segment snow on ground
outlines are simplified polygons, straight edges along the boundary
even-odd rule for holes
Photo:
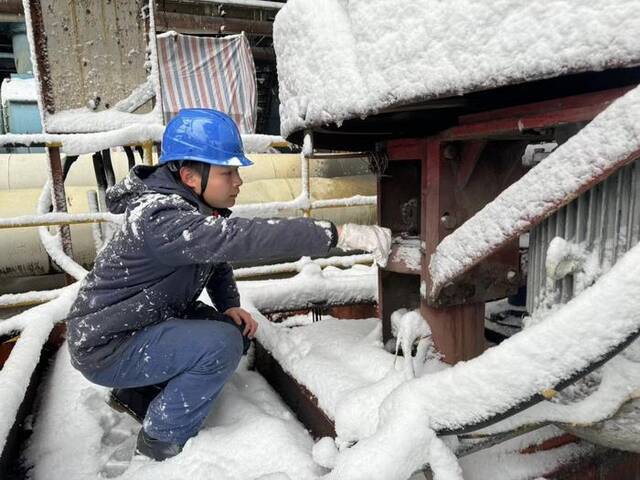
[[[391,6],[387,0],[290,0],[279,12],[274,23],[274,45],[276,50],[281,104],[281,132],[286,138],[295,130],[367,115],[393,105],[496,87],[507,84],[562,75],[572,71],[600,70],[620,65],[632,65],[640,60],[640,38],[634,33],[640,30],[640,4],[635,0],[616,0],[614,9],[609,0],[560,0],[546,1],[496,0],[489,2],[482,0],[415,0]]]
[[[314,441],[259,374],[247,370],[245,361],[225,387],[200,433],[189,441],[180,455],[161,463],[138,456],[131,458],[139,425],[128,416],[112,411],[105,402],[108,390],[90,383],[70,365],[68,351],[65,344],[57,356],[55,366],[42,391],[42,407],[34,422],[34,433],[25,454],[29,464],[33,465],[29,478],[36,480],[85,480],[116,477],[123,479],[190,479],[242,480],[262,478],[302,480],[316,478],[325,471],[312,460],[311,451]]]
[[[132,456],[139,425],[126,415],[114,412],[105,403],[109,390],[90,383],[70,365],[68,351],[65,344],[57,355],[52,371],[40,392],[40,408],[33,422],[34,432],[24,456],[31,468],[29,478],[33,480],[96,480],[100,478],[136,479],[245,480],[289,480],[322,479],[328,471],[318,463],[330,464],[336,453],[333,440],[326,438],[314,445],[314,441],[277,395],[259,374],[248,370],[246,359],[225,387],[200,433],[187,444],[182,454],[160,464],[139,456]],[[296,321],[307,326],[294,328],[300,337],[317,342],[307,355],[314,358],[318,368],[336,369],[343,364],[348,372],[345,376],[364,382],[388,371],[394,362],[393,356],[380,347],[379,321],[374,319],[349,321],[328,318],[311,325],[306,315]],[[465,479],[524,480],[549,472],[560,464],[588,451],[588,446],[569,445],[553,451],[521,455],[518,450],[561,434],[557,428],[547,428],[463,458],[460,465]],[[338,346],[337,352],[354,357],[344,364],[331,346]],[[343,480],[361,477],[339,477]]]
[[[451,368],[402,383],[371,410],[365,405],[353,411],[347,422],[348,440],[360,439],[354,446],[341,452],[330,478],[403,479],[407,474],[433,458],[427,447],[433,444],[433,430],[460,427],[488,419],[549,388],[596,361],[640,328],[640,246],[636,246],[591,287],[541,321],[468,362],[460,362]],[[336,431],[340,434],[345,430],[337,417]],[[613,393],[624,397],[632,392],[623,390]],[[372,431],[371,419],[380,419]],[[391,455],[388,450],[388,444],[396,445]]]

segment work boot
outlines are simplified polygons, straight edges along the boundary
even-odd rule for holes
[[[139,423],[142,424],[148,408],[152,400],[162,391],[162,387],[158,385],[152,385],[150,386],[124,389],[113,389],[110,393],[109,398],[107,402],[110,407],[119,412],[128,414]]]
[[[162,461],[175,456],[181,452],[184,446],[173,443],[157,440],[149,436],[142,428],[138,434],[136,448],[136,454],[140,454],[157,461]]]

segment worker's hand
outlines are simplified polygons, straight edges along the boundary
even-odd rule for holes
[[[338,240],[337,247],[346,250],[353,250],[355,249],[368,251],[372,253],[377,264],[383,267],[385,266],[390,252],[392,240],[391,231],[387,228],[380,227],[375,225],[371,226],[354,224],[345,224],[338,228]]]
[[[227,309],[224,313],[233,319],[234,322],[240,326],[244,324],[245,326],[243,331],[243,335],[251,339],[254,338],[256,332],[258,327],[258,324],[249,312],[239,307],[234,307]]]

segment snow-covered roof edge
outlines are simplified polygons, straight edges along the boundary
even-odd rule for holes
[[[548,3],[540,1],[499,0],[489,3],[482,0],[414,0],[390,5],[384,0],[324,0],[290,0],[277,15],[274,24],[274,39],[280,87],[281,132],[285,138],[297,130],[369,115],[391,106],[573,73],[640,64],[640,39],[634,33],[640,29],[640,4],[633,0],[619,0],[613,9],[607,0],[597,0],[587,3],[577,0],[558,0],[550,10]]]

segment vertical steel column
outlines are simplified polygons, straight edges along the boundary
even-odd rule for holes
[[[67,212],[66,195],[64,186],[63,173],[60,152],[60,144],[48,144],[47,150],[51,174],[52,188],[51,193],[54,212]],[[63,252],[71,258],[73,257],[72,242],[70,230],[70,226],[67,224],[58,226],[59,230]],[[65,283],[70,284],[76,281],[70,274],[65,274]]]
[[[444,143],[437,139],[429,139],[426,144],[426,155],[422,157],[421,182],[421,236],[423,244],[422,255],[422,281],[425,282],[426,292],[430,291],[431,281],[428,267],[430,258],[443,238],[451,232],[446,221],[456,216],[455,183],[455,176],[451,167],[444,158]],[[429,305],[425,297],[421,295],[421,314],[429,323],[436,348],[442,353],[446,362],[451,364],[477,356],[485,350],[484,328],[484,303],[473,303],[436,308]]]
[[[143,156],[144,160],[144,164],[149,165],[153,165],[153,142],[149,141],[143,144],[143,148],[144,154]]]

